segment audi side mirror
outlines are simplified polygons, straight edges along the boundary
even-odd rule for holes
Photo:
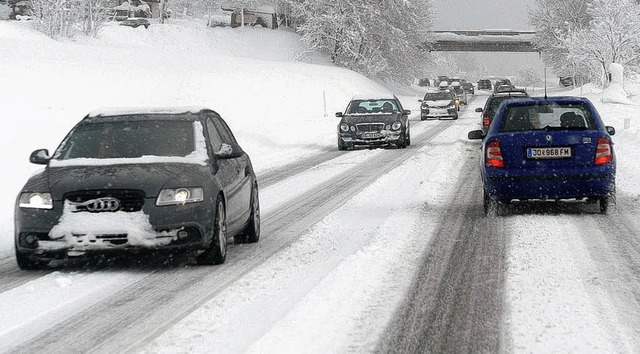
[[[48,163],[51,158],[47,149],[39,149],[34,151],[33,151],[30,156],[29,160],[31,163],[45,165]]]
[[[220,150],[215,154],[217,158],[224,159],[228,159],[237,158],[241,156],[242,156],[243,152],[240,148],[239,146],[233,146],[229,144],[223,143],[222,144]]]

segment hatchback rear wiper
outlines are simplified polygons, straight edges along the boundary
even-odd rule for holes
[[[588,127],[580,126],[567,127],[555,126],[550,126],[548,125],[539,129],[541,130],[550,131],[553,130],[586,130],[587,128]]]

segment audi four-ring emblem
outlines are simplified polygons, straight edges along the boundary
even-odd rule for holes
[[[110,197],[104,197],[102,198],[92,199],[79,204],[77,205],[85,207],[87,211],[94,212],[112,212],[117,211],[120,207],[120,202],[118,199]]]

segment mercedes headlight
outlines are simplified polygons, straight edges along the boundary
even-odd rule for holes
[[[349,128],[348,124],[344,123],[343,122],[340,126],[341,131],[346,132],[350,129]]]
[[[44,209],[52,209],[53,207],[51,193],[29,192],[25,192],[20,195],[19,204],[19,208]]]
[[[394,122],[391,128],[393,129],[391,130],[397,130],[401,128],[402,124],[401,122],[397,121],[395,122]]]
[[[190,203],[199,202],[203,202],[203,188],[199,187],[193,187],[191,188],[185,188],[165,189],[161,190],[157,198],[156,203],[157,206],[173,205]]]

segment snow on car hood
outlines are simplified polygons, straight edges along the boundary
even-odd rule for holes
[[[43,176],[47,178],[47,184],[54,200],[61,200],[64,193],[72,191],[85,190],[117,189],[142,190],[147,197],[156,196],[161,188],[170,181],[178,178],[192,176],[196,173],[190,172],[203,167],[194,165],[190,166],[182,164],[141,164],[136,165],[88,166],[82,166],[55,168],[48,168]],[[194,181],[189,179],[188,183],[193,185]]]

